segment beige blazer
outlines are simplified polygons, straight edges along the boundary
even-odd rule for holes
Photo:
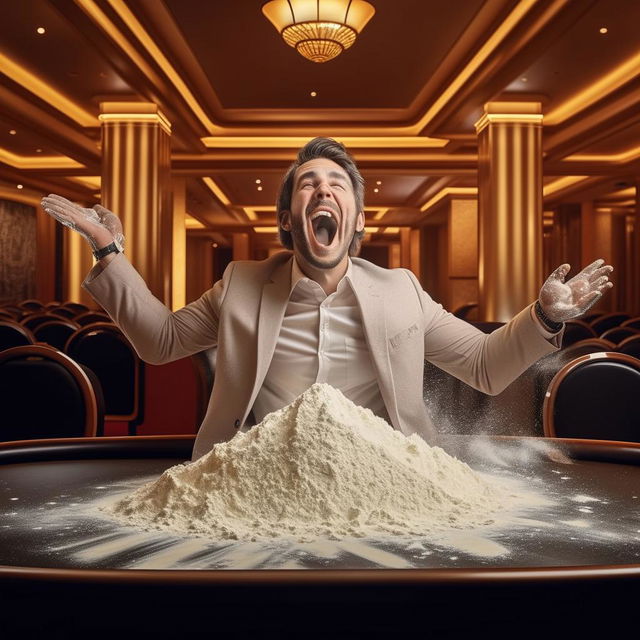
[[[173,313],[152,295],[140,276],[122,253],[118,255],[99,274],[92,270],[83,285],[127,336],[142,359],[153,364],[169,362],[218,345],[215,380],[206,415],[197,435],[193,455],[194,460],[208,452],[215,443],[230,439],[247,420],[271,362],[290,293],[292,253],[281,252],[264,261],[231,262],[220,280],[196,301]],[[382,396],[392,425],[407,435],[417,432],[433,444],[436,434],[423,402],[423,366],[426,359],[472,386],[488,394],[497,394],[539,358],[559,347],[559,335],[548,341],[542,334],[529,306],[503,327],[488,335],[447,312],[422,290],[415,276],[409,270],[380,268],[362,259],[353,258],[353,287],[361,311],[364,334],[369,347]]]

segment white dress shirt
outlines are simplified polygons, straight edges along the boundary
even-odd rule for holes
[[[254,403],[253,412],[256,423],[261,422],[266,415],[287,405],[316,382],[325,382],[338,389],[355,404],[371,409],[376,414],[388,419],[363,331],[360,310],[351,284],[352,264],[350,259],[347,270],[334,293],[327,295],[319,284],[304,275],[294,259],[292,263],[291,286],[289,299],[271,363],[261,389]]]

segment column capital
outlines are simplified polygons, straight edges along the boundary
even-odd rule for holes
[[[167,134],[171,134],[171,124],[166,117],[155,103],[145,102],[117,102],[101,102],[99,119],[101,123],[115,122],[118,123],[148,123],[160,125]]]
[[[476,131],[478,133],[491,123],[522,124],[541,125],[543,120],[542,107],[542,103],[537,101],[492,101],[484,104],[484,113],[481,117],[475,124]]]

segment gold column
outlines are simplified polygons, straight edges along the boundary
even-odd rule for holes
[[[176,310],[186,305],[186,228],[185,224],[186,210],[186,178],[174,178],[172,182],[173,204],[171,217],[172,221],[172,259],[171,263],[172,273],[172,309]]]
[[[400,267],[411,270],[411,231],[410,227],[400,227]]]
[[[421,241],[422,233],[420,229],[411,229],[410,240],[410,269],[416,276],[421,283],[422,281],[422,250]]]
[[[462,305],[473,302],[478,301],[478,207],[476,199],[451,199],[448,208],[448,260],[449,292],[448,299],[449,309],[453,311]]]
[[[101,106],[102,140],[102,204],[119,216],[123,224],[125,239],[125,252],[154,294],[168,306],[173,307],[173,230],[170,162],[170,124],[154,103],[102,102]]]
[[[251,258],[250,251],[250,238],[248,233],[233,233],[233,260],[248,260]]]
[[[635,211],[633,216],[630,216],[630,234],[631,256],[630,263],[631,271],[630,276],[631,286],[630,306],[629,311],[635,316],[640,316],[640,178],[635,184]]]
[[[542,281],[542,153],[541,143],[542,123],[541,104],[537,102],[493,102],[485,104],[485,113],[476,124],[479,152],[478,184],[479,188],[479,318],[488,321],[506,321],[537,298]]]

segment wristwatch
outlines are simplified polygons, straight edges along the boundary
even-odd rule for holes
[[[554,333],[558,333],[563,327],[564,323],[560,322],[560,323],[554,321],[549,318],[544,312],[539,301],[536,301],[534,308],[536,315],[541,322],[550,332]]]
[[[93,252],[93,254],[96,260],[100,260],[111,253],[118,253],[122,252],[122,247],[115,241],[106,246]]]

